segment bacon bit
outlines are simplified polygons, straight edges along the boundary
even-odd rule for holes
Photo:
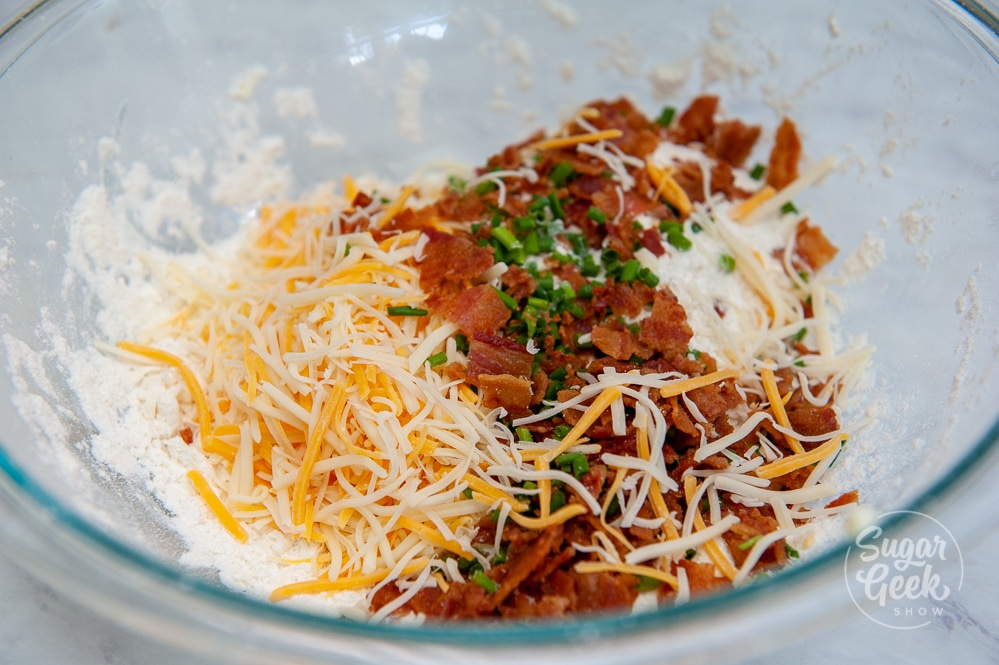
[[[666,251],[661,241],[661,234],[655,229],[647,229],[640,235],[640,240],[643,246],[651,252],[658,258],[664,255]]]
[[[633,334],[622,326],[616,327],[609,325],[601,325],[593,328],[591,332],[592,343],[600,350],[609,356],[619,360],[627,360],[641,350]]]
[[[680,354],[686,353],[693,332],[687,322],[685,310],[668,286],[662,285],[655,295],[651,316],[641,321],[639,340],[650,347],[667,355],[675,353]]]
[[[859,502],[859,490],[852,490],[841,495],[830,503],[826,504],[825,508],[833,508]]]
[[[795,254],[799,257],[814,271],[818,271],[834,259],[839,249],[829,241],[820,227],[810,225],[807,218],[800,221],[796,229]]]
[[[798,164],[800,160],[802,146],[794,124],[791,120],[784,118],[778,128],[775,137],[775,143],[770,155],[767,173],[767,183],[779,191],[798,178]]]
[[[485,284],[463,290],[456,294],[432,296],[428,301],[428,305],[449,320],[458,325],[462,333],[469,337],[477,333],[495,334],[509,321],[510,311],[492,286]]]
[[[678,120],[675,128],[670,130],[670,139],[681,144],[687,144],[693,142],[705,142],[713,133],[715,128],[714,117],[716,113],[719,101],[717,96],[705,95],[694,99],[688,108],[683,112]]]
[[[710,155],[735,167],[740,167],[746,161],[761,133],[761,127],[756,125],[748,126],[739,120],[735,119],[721,122],[715,125],[714,130],[706,142],[706,150]]]
[[[532,295],[537,288],[537,282],[532,278],[528,272],[524,270],[518,265],[514,264],[502,275],[501,280],[504,287],[504,291],[515,300],[519,301]]]
[[[183,441],[187,444],[193,444],[193,430],[189,427],[184,427],[179,431],[179,435]]]
[[[456,236],[428,227],[423,233],[429,238],[424,249],[424,257],[420,263],[420,286],[426,291],[431,291],[436,287],[446,281],[461,282],[468,282],[478,277],[493,264],[493,250],[489,247],[480,247],[467,238]]]
[[[480,375],[493,375],[508,374],[517,377],[530,378],[533,362],[533,356],[523,346],[512,340],[483,333],[475,333],[470,342],[468,361],[467,375],[469,382],[476,384]]]
[[[511,417],[517,417],[529,414],[532,401],[534,396],[532,390],[532,381],[507,374],[494,375],[480,374],[476,378],[483,397],[483,406],[489,409],[500,407],[505,408]]]

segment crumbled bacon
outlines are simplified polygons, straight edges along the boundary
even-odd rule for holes
[[[470,240],[457,235],[452,235],[429,227],[424,229],[422,234],[429,238],[423,249],[423,259],[419,261],[420,273],[420,285],[425,290],[430,291],[444,282],[468,282],[477,278],[486,270],[493,265],[493,248],[478,246]]]
[[[665,354],[674,353],[685,353],[693,333],[686,319],[686,312],[668,286],[662,286],[655,294],[651,316],[641,321],[639,339],[645,344],[652,348]]]
[[[820,227],[809,224],[807,219],[803,219],[799,223],[796,230],[795,249],[795,254],[799,257],[814,271],[820,270],[835,258],[838,250],[826,237]]]
[[[795,125],[791,120],[784,118],[776,131],[775,144],[771,152],[767,172],[767,183],[776,189],[780,189],[788,185],[798,177],[798,165],[801,153],[801,143]]]
[[[761,132],[761,128],[757,126],[748,126],[739,120],[735,119],[721,122],[716,124],[712,133],[706,142],[706,149],[709,154],[735,167],[741,167],[751,152]]]
[[[495,375],[506,374],[521,378],[530,378],[533,360],[533,356],[521,345],[514,341],[503,337],[481,333],[475,333],[471,339],[468,357],[467,377],[470,382],[475,384],[480,374]]]
[[[487,284],[483,284],[461,291],[456,294],[443,294],[431,296],[428,300],[428,305],[447,319],[458,325],[463,334],[470,337],[477,333],[484,333],[494,335],[506,324],[510,316],[510,310],[502,301],[494,288]]]
[[[533,398],[532,384],[530,380],[506,374],[493,375],[480,373],[475,379],[482,393],[484,406],[490,409],[498,407],[504,408],[513,417],[519,417],[530,413],[530,408]]]

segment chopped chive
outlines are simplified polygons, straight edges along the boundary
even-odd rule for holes
[[[566,306],[565,311],[567,312],[577,319],[584,319],[586,315],[584,309],[577,303],[573,302]]]
[[[780,210],[781,214],[795,214],[799,212],[792,202],[789,201],[782,206],[781,206]]]
[[[518,440],[523,441],[532,442],[533,438],[532,433],[525,427],[517,427],[515,430],[515,434]]]
[[[655,578],[646,576],[639,576],[639,581],[637,585],[637,590],[640,592],[651,591],[657,589],[662,585],[661,581]]]
[[[462,491],[462,496],[466,499],[472,499],[473,497],[473,492],[471,488],[467,488]]]
[[[696,554],[696,549],[691,548],[687,550],[685,554],[685,558],[688,560],[692,559]]]
[[[490,180],[486,180],[478,184],[475,188],[475,192],[479,197],[484,196],[498,189],[498,185],[494,181]]]
[[[349,243],[345,243],[344,257],[350,256],[349,255],[351,248],[351,247]]]
[[[492,565],[499,565],[506,562],[508,559],[508,550],[504,547],[500,547],[496,552],[492,560]]]
[[[691,225],[691,232],[697,234],[695,233],[700,233],[703,229],[703,227],[697,222],[692,222]]]
[[[481,571],[482,567],[478,560],[474,558],[459,558],[457,564],[459,571],[465,574],[471,574],[477,571]]]
[[[560,490],[556,490],[551,494],[550,507],[550,511],[552,512],[556,511],[566,505],[567,501],[566,495]]]
[[[547,310],[551,304],[548,300],[541,298],[532,296],[528,298],[527,303],[528,306],[533,307],[539,310]]]
[[[750,539],[739,545],[738,544],[738,549],[742,551],[746,551],[754,545],[760,540],[761,536],[758,535]]]
[[[760,163],[756,163],[748,175],[753,179],[759,181],[765,172],[765,166]]]
[[[540,246],[538,234],[534,231],[530,231],[523,239],[523,249],[526,255],[537,255],[540,251]]]
[[[594,295],[593,290],[592,284],[588,282],[582,285],[577,291],[577,297],[581,299],[592,299]]]
[[[659,223],[658,228],[661,233],[680,232],[682,233],[684,227],[680,223],[670,220],[663,219]]]
[[[803,328],[799,329],[795,334],[791,336],[791,340],[796,342],[800,342],[804,338],[807,333],[807,329],[803,327]]]
[[[728,254],[722,254],[719,258],[719,264],[723,272],[728,273],[734,272],[736,264],[736,261],[734,257]]]
[[[458,176],[452,175],[448,177],[447,181],[450,187],[457,192],[463,191],[467,185],[466,180]]]
[[[796,360],[793,364],[794,366],[799,367],[805,367],[805,364],[803,360]]]
[[[554,427],[553,437],[557,440],[561,440],[571,431],[571,427],[565,424],[561,424]]]
[[[648,268],[644,267],[639,271],[638,278],[639,280],[648,286],[654,288],[658,285],[660,281],[659,277]]]
[[[528,207],[528,210],[533,213],[537,213],[541,211],[550,204],[548,197],[536,197],[531,203]]]
[[[549,196],[550,205],[553,216],[557,219],[565,219],[565,214],[560,202],[555,192],[552,192]]]
[[[518,311],[519,307],[517,301],[509,295],[497,288],[493,287],[497,294],[500,298],[503,303],[512,311]]]
[[[563,381],[567,376],[567,371],[564,367],[560,367],[555,370],[549,374],[549,379],[553,381]]]
[[[590,468],[586,456],[578,451],[571,453],[564,453],[556,458],[556,462],[564,473],[571,473],[578,479],[580,479],[589,472]]]
[[[425,309],[415,308],[408,305],[402,306],[392,306],[388,307],[387,311],[390,316],[426,316],[429,312]]]
[[[499,521],[500,513],[500,509],[494,509],[490,514],[490,520],[494,522],[498,522]]]
[[[428,357],[426,362],[430,363],[430,367],[436,367],[447,362],[448,357],[446,352],[443,351],[432,355]]]
[[[568,180],[572,178],[577,173],[569,162],[562,162],[553,168],[549,176],[550,180],[558,187],[564,186]]]
[[[469,350],[469,341],[466,336],[461,334],[456,334],[454,340],[455,338],[456,349],[466,354]]]
[[[681,232],[683,231],[670,230],[667,235],[667,239],[668,243],[680,251],[687,251],[691,249],[692,245],[691,241]]]
[[[799,552],[791,546],[785,543],[784,547],[786,555],[790,558],[799,558],[800,556]]]
[[[532,217],[516,217],[513,221],[514,229],[518,231],[529,231],[535,229],[537,224],[535,219]]]
[[[487,576],[484,571],[479,570],[471,578],[472,582],[485,589],[488,594],[494,594],[499,588],[499,584]]]
[[[566,238],[569,240],[574,252],[580,257],[584,257],[588,256],[589,248],[586,238],[582,233],[572,233],[566,234]]]
[[[524,481],[521,485],[522,489],[533,490],[538,489],[538,485],[532,481]]]
[[[491,229],[492,238],[500,242],[507,250],[513,250],[522,248],[522,244],[510,230],[503,226],[498,226]]]
[[[675,108],[671,106],[666,106],[662,111],[655,123],[663,127],[669,127],[671,124],[676,112]]]
[[[692,359],[696,360],[700,359],[701,353],[699,350],[695,349],[690,349],[687,351],[687,355],[691,357]]]
[[[582,267],[580,267],[581,273],[584,277],[594,277],[600,274],[600,266],[597,264],[592,255],[587,254],[583,259]]]
[[[630,259],[625,263],[620,276],[620,280],[623,282],[632,282],[637,278],[641,265],[639,261],[635,259]]]
[[[604,224],[607,219],[607,215],[596,207],[591,205],[586,213],[586,217],[590,219],[598,224]]]

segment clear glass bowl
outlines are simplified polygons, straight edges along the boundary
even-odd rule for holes
[[[142,484],[99,463],[89,447],[95,429],[66,381],[61,354],[110,338],[93,295],[78,281],[66,281],[67,212],[83,187],[99,182],[118,187],[110,162],[144,161],[158,178],[171,173],[170,158],[198,148],[209,163],[226,150],[218,118],[234,79],[254,65],[268,71],[251,96],[265,133],[282,133],[296,191],[351,171],[399,181],[428,161],[446,159],[473,164],[539,126],[555,127],[562,113],[590,99],[628,94],[650,113],[666,102],[681,106],[703,89],[718,93],[731,115],[772,127],[785,111],[804,129],[807,156],[838,155],[843,168],[806,198],[812,215],[843,250],[836,266],[870,234],[884,242],[885,261],[841,288],[843,331],[866,334],[876,350],[869,395],[876,405],[876,421],[851,444],[864,451],[861,496],[875,514],[909,509],[931,514],[966,542],[992,518],[980,507],[999,497],[993,476],[999,435],[999,319],[992,294],[998,292],[999,162],[996,7],[992,2],[767,2],[725,9],[722,2],[542,3],[528,6],[436,0],[422,3],[88,2],[37,2],[0,32],[0,287],[6,371],[0,383],[0,532],[4,551],[65,595],[134,630],[205,655],[241,662],[512,662],[553,658],[582,663],[719,661],[813,633],[853,609],[842,578],[847,536],[771,580],[642,615],[587,618],[556,624],[366,625],[248,599],[176,564],[184,548],[162,507]],[[240,217],[235,209],[210,202],[211,174],[195,195],[206,213],[203,232],[210,240],[232,232]],[[310,87],[319,115],[299,120],[281,117],[271,102],[276,90]],[[885,526],[898,536],[915,532],[916,522],[898,515]],[[182,239],[155,236],[145,241],[178,250],[190,249]]]

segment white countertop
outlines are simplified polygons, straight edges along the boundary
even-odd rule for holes
[[[980,663],[999,663],[999,604],[994,597],[999,587],[999,569],[994,562],[999,546],[999,525],[977,542],[960,543],[964,558],[965,573],[963,589],[954,596],[951,613],[920,629],[904,631],[882,627],[860,614],[807,643],[787,645],[775,653],[745,661],[754,665],[869,663],[903,662],[913,665],[948,662],[969,665]],[[224,665],[188,655],[175,649],[132,634],[59,597],[53,590],[29,577],[7,559],[0,556],[0,662],[4,665],[82,665],[99,664],[122,665]]]

